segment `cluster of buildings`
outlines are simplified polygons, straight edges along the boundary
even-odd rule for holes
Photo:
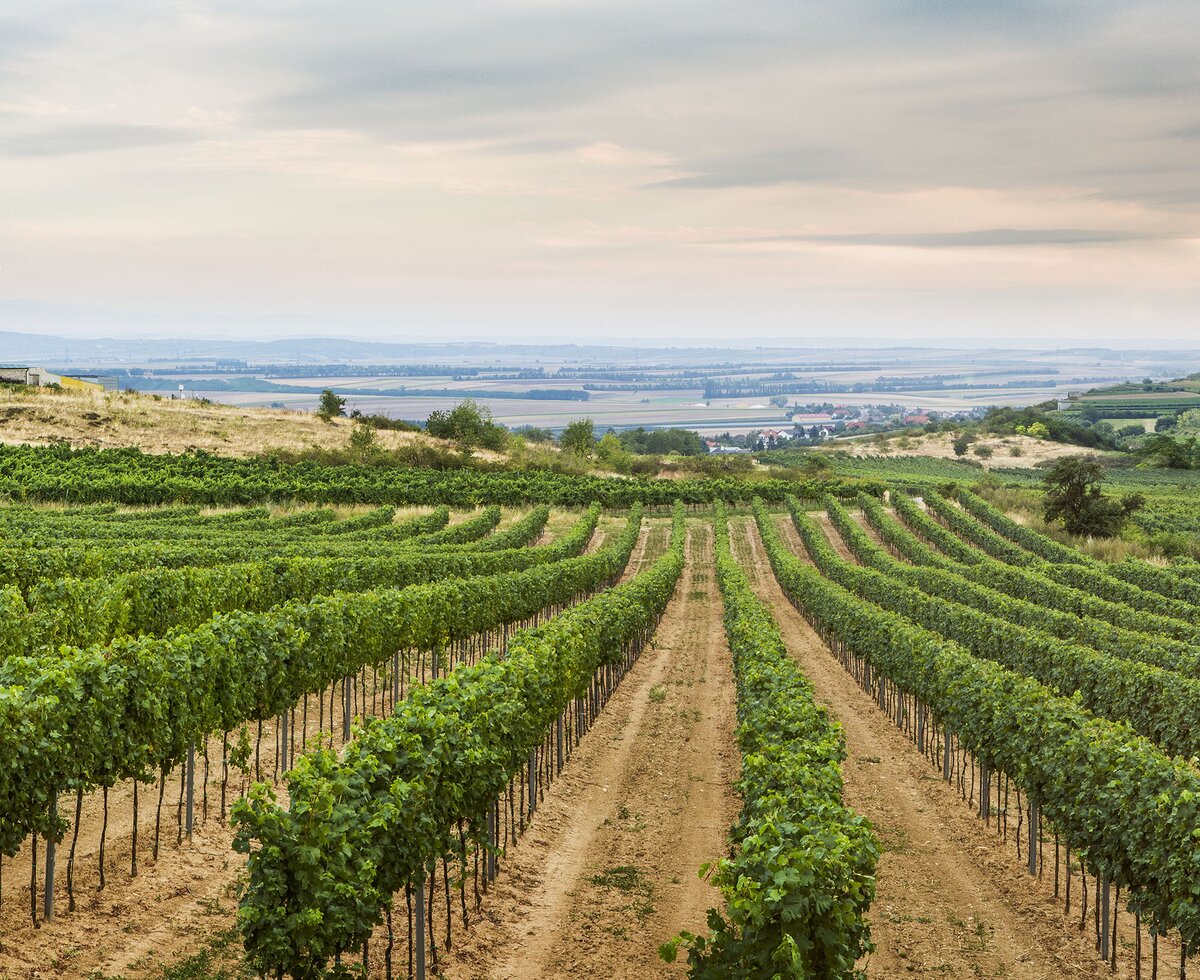
[[[878,431],[889,428],[922,426],[944,418],[979,414],[980,410],[947,413],[927,412],[921,409],[909,410],[900,405],[822,406],[809,405],[809,409],[820,407],[825,410],[797,412],[791,416],[791,428],[764,429],[750,435],[744,441],[740,436],[732,446],[729,439],[705,440],[710,454],[735,454],[779,448],[794,442],[806,445],[822,444],[835,437]]]

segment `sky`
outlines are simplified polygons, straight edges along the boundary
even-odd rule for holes
[[[404,340],[790,341],[802,346],[860,342],[977,344],[1200,343],[1200,4],[1192,0],[837,0],[484,2],[480,0],[321,0],[40,0],[35,4],[0,3],[0,329],[77,335],[339,336]]]

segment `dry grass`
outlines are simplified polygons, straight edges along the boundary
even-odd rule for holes
[[[196,449],[226,456],[243,457],[275,449],[298,453],[314,449],[335,450],[347,447],[354,423],[345,418],[326,422],[313,414],[284,410],[237,407],[191,400],[172,400],[145,394],[64,392],[32,388],[0,388],[0,442],[39,445],[66,442],[75,447],[112,447],[135,446],[148,453],[178,453]],[[447,444],[422,434],[381,430],[377,432],[377,442],[385,450],[420,442],[443,447]]]
[[[856,456],[927,456],[941,458],[970,460],[981,464],[985,468],[1035,467],[1038,463],[1067,456],[1094,453],[1093,449],[1041,440],[1022,435],[984,436],[971,443],[966,455],[960,458],[953,452],[953,433],[934,433],[915,436],[895,436],[885,439],[873,438],[869,439],[837,440],[834,448],[847,451]],[[982,458],[975,453],[976,447],[986,447],[992,450],[991,458]]]

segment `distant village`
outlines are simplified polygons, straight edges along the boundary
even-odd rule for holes
[[[791,428],[767,428],[742,434],[727,433],[704,439],[709,454],[741,454],[793,446],[806,447],[823,444],[834,438],[847,438],[916,427],[936,426],[951,420],[974,420],[983,417],[987,408],[980,407],[950,412],[942,412],[891,404],[851,406],[824,403],[791,406]]]

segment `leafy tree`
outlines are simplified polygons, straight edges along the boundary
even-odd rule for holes
[[[620,433],[618,437],[623,447],[630,452],[641,455],[653,454],[662,455],[673,453],[688,456],[702,456],[707,454],[706,446],[697,433],[691,430],[676,428],[650,430],[641,427]]]
[[[481,406],[472,399],[466,399],[449,411],[433,411],[426,421],[426,431],[433,436],[455,442],[465,451],[480,447],[501,452],[507,444],[508,430],[494,422],[490,410],[485,406]]]
[[[1104,496],[1101,490],[1103,469],[1095,457],[1070,456],[1058,460],[1046,473],[1044,480],[1044,516],[1047,521],[1061,520],[1065,529],[1072,534],[1102,537],[1112,537],[1119,533],[1130,513],[1144,505],[1144,500],[1139,494],[1129,495],[1118,501]]]
[[[529,425],[525,425],[512,430],[512,434],[520,436],[530,443],[554,443],[554,436],[552,431],[548,429]]]
[[[953,439],[952,446],[956,456],[960,457],[966,455],[970,444],[975,439],[974,435],[964,432]]]
[[[1200,435],[1200,409],[1191,409],[1180,413],[1177,417],[1176,435]]]
[[[597,455],[601,461],[617,473],[629,473],[633,459],[632,454],[625,449],[621,441],[614,432],[610,431],[601,438],[596,448]]]
[[[375,427],[362,422],[356,422],[351,432],[349,443],[351,452],[357,457],[365,459],[378,451],[378,447]]]
[[[1147,439],[1137,452],[1153,460],[1160,466],[1175,469],[1190,469],[1200,466],[1200,444],[1196,438],[1178,438],[1159,433]]]
[[[587,418],[571,421],[560,436],[560,445],[563,451],[584,457],[590,457],[594,451],[596,442],[594,431],[594,424],[592,420]]]
[[[1043,422],[1035,422],[1028,426],[1026,433],[1035,439],[1044,440],[1050,438],[1050,431],[1048,426]]]
[[[344,416],[346,399],[337,395],[332,389],[325,389],[321,392],[317,414],[328,422],[337,417]]]
[[[1164,415],[1156,419],[1154,428],[1155,432],[1164,432],[1175,428],[1178,424],[1179,419],[1177,415]]]

